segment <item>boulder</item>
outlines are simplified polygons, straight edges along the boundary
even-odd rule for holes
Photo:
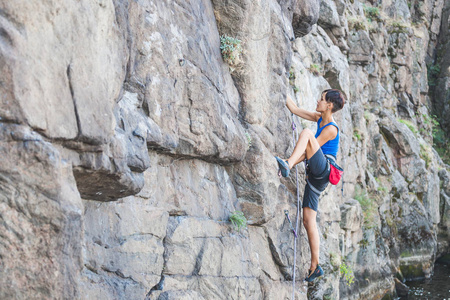
[[[322,28],[326,28],[341,27],[340,22],[339,15],[337,9],[336,3],[334,1],[330,0],[323,0],[321,1],[320,2],[320,7],[318,23]]]
[[[409,293],[409,287],[396,278],[394,278],[395,284],[395,288],[398,296],[401,297],[407,297]]]
[[[313,0],[303,1],[297,0],[293,10],[294,12],[293,14],[292,25],[295,37],[297,38],[302,37],[308,34],[312,30],[312,26],[316,24],[320,16],[320,11],[322,8],[321,3],[317,0]]]
[[[403,157],[418,154],[420,147],[418,142],[415,138],[414,133],[404,124],[389,118],[385,118],[381,120],[379,125],[382,133],[386,139],[389,145],[393,150],[395,155],[398,157]]]

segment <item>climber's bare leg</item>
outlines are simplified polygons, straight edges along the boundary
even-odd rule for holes
[[[311,253],[311,259],[310,270],[314,271],[319,263],[319,249],[320,241],[316,221],[317,212],[312,209],[308,207],[303,207],[303,223],[305,228],[307,232]]]
[[[308,160],[316,153],[320,146],[314,135],[312,131],[308,129],[304,129],[300,134],[299,138],[292,154],[288,160],[289,166],[291,168],[305,159],[305,153]]]

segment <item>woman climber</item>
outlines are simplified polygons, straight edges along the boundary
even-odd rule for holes
[[[290,97],[287,96],[286,106],[292,113],[307,120],[317,122],[317,131],[315,135],[311,130],[305,129],[301,132],[299,138],[292,154],[287,160],[276,157],[279,168],[279,173],[284,177],[288,177],[291,169],[297,164],[307,159],[307,182],[304,193],[303,200],[303,223],[307,232],[311,253],[311,262],[308,275],[304,280],[311,282],[316,278],[323,275],[323,271],[319,264],[319,237],[318,230],[316,226],[316,217],[317,213],[319,196],[329,183],[330,167],[330,161],[335,162],[336,156],[339,146],[339,128],[333,119],[333,114],[343,108],[345,101],[343,93],[336,89],[329,89],[322,92],[320,98],[317,102],[316,112],[307,111],[296,106]]]

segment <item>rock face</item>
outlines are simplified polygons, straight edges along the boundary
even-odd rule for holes
[[[1,213],[2,241],[0,250],[1,256],[1,287],[0,295],[2,299],[51,298],[67,298],[80,297],[79,288],[76,283],[80,278],[80,274],[83,264],[81,255],[83,246],[79,241],[84,237],[81,229],[83,210],[81,200],[76,187],[71,165],[59,152],[56,148],[27,126],[9,123],[1,123],[0,128],[2,160],[0,166]]]
[[[434,56],[434,60],[430,67],[432,71],[433,83],[434,84],[433,89],[434,94],[433,103],[436,112],[442,121],[441,124],[447,134],[450,132],[450,122],[446,116],[450,109],[450,94],[449,90],[450,82],[450,55],[448,49],[450,42],[450,5],[447,0],[443,5],[442,20],[440,27],[440,31],[435,30],[435,36],[438,32],[438,46],[433,54]],[[437,23],[435,27],[439,26]]]
[[[19,1],[0,3],[0,266],[0,299],[292,299],[376,299],[405,293],[404,280],[431,276],[435,259],[448,252],[450,241],[450,171],[432,148],[432,126],[429,115],[427,64],[438,56],[442,61],[437,88],[448,91],[448,4],[443,1],[416,1],[392,0],[379,2],[339,0],[278,1],[274,0],[108,1]],[[321,197],[317,219],[320,237],[320,262],[326,275],[310,286],[301,282],[309,266],[310,253],[306,234],[300,223],[297,247],[283,211],[287,210],[295,226],[298,192],[301,196],[305,185],[304,164],[287,179],[278,178],[274,155],[286,157],[293,151],[292,135],[307,127],[315,131],[317,125],[294,117],[297,131],[292,133],[292,119],[285,105],[286,94],[306,110],[314,110],[322,89],[341,88],[348,100],[343,110],[334,115],[342,133],[338,161],[345,169],[342,186],[329,186]],[[220,35],[235,37],[242,41],[242,58],[232,69],[221,56]],[[248,227],[237,231],[228,220],[234,211],[243,211],[248,221]],[[436,104],[445,115],[449,95],[442,92]],[[296,286],[293,291],[294,253]]]

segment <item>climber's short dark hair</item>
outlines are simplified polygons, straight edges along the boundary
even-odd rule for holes
[[[344,105],[346,100],[344,95],[340,90],[336,89],[327,89],[322,92],[323,95],[325,92],[325,98],[326,102],[334,103],[333,104],[333,106],[332,113],[336,112],[342,109]]]

